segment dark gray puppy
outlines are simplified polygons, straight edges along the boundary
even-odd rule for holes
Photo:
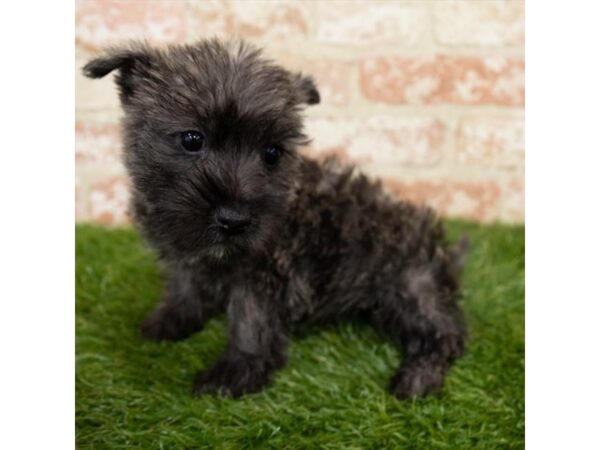
[[[431,210],[388,199],[378,184],[331,161],[319,163],[302,156],[297,150],[307,143],[301,116],[303,106],[319,103],[319,94],[312,78],[287,71],[262,57],[260,50],[243,43],[209,40],[186,46],[173,46],[160,50],[141,44],[112,50],[84,66],[85,75],[98,79],[117,69],[116,81],[125,115],[123,123],[125,163],[132,182],[132,216],[166,267],[166,288],[162,302],[142,324],[142,335],[155,340],[179,340],[201,329],[207,318],[226,310],[229,322],[229,339],[226,351],[216,363],[198,374],[194,384],[197,393],[222,391],[233,396],[259,391],[267,384],[273,371],[285,364],[288,333],[301,325],[350,317],[365,317],[403,351],[403,361],[390,383],[390,391],[399,398],[423,395],[439,390],[451,362],[462,354],[466,332],[457,302],[459,273],[463,264],[466,242],[452,249],[447,245],[441,225]]]

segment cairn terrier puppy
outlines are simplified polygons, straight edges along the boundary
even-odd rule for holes
[[[197,374],[194,386],[196,394],[221,392],[235,397],[261,390],[269,381],[273,371],[285,365],[288,336],[296,328],[310,324],[353,317],[364,317],[401,349],[402,361],[388,387],[397,398],[420,396],[439,390],[451,363],[463,353],[466,330],[457,304],[458,279],[464,260],[466,240],[453,248],[446,243],[441,223],[430,209],[391,199],[383,193],[380,185],[332,160],[319,163],[302,155],[300,148],[309,141],[303,131],[302,109],[321,100],[313,78],[289,71],[262,57],[261,51],[245,43],[205,40],[195,44],[158,49],[138,43],[108,51],[82,68],[86,76],[100,79],[114,70],[123,110],[124,161],[132,183],[131,215],[148,242],[155,248],[165,268],[165,291],[160,305],[142,322],[142,335],[153,340],[180,340],[201,329],[207,319],[225,310],[229,326],[227,350],[213,365]]]

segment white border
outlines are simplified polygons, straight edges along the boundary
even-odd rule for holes
[[[599,174],[600,134],[600,28],[598,24],[600,5],[595,2],[535,2],[527,0],[526,5],[526,153],[526,399],[526,443],[530,449],[600,449],[599,421],[600,381],[600,286],[600,265]]]
[[[3,211],[0,221],[1,288],[0,335],[1,355],[0,404],[2,419],[0,447],[8,449],[26,448],[31,449],[74,448],[74,133],[74,10],[72,2],[27,1],[23,2],[4,2],[0,8],[1,58],[0,79],[2,118],[0,156],[0,202]]]

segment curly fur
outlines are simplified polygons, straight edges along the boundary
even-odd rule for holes
[[[466,330],[457,304],[459,272],[464,262],[466,241],[451,249],[446,243],[442,226],[431,210],[387,197],[378,184],[331,159],[320,164],[299,154],[299,148],[307,143],[302,124],[302,107],[320,102],[318,90],[310,77],[292,73],[263,58],[260,51],[244,43],[210,40],[191,45],[155,49],[143,44],[112,50],[84,66],[86,76],[102,77],[114,70],[125,115],[123,123],[125,163],[132,182],[132,216],[165,265],[166,286],[162,304],[143,321],[142,335],[154,340],[181,340],[195,332],[213,315],[226,310],[229,323],[229,339],[226,351],[215,364],[199,373],[194,384],[196,393],[221,392],[235,396],[258,391],[268,383],[273,371],[285,365],[288,334],[299,326],[351,317],[365,317],[403,351],[403,361],[390,383],[390,391],[400,399],[438,391],[452,362],[463,353]],[[216,222],[216,213],[223,207],[248,213],[251,221],[242,234],[226,235]],[[204,149],[194,154],[185,152],[176,138],[186,130],[199,130],[205,137]],[[263,160],[264,150],[276,143],[283,151],[279,164],[270,168]]]

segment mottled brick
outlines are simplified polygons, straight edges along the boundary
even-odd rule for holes
[[[192,41],[197,39],[214,37],[215,36],[222,38],[227,36],[227,30],[231,21],[230,14],[228,14],[229,7],[229,3],[222,0],[187,0],[190,7],[188,17],[188,27],[189,33],[188,38]]]
[[[427,40],[428,26],[429,22],[425,5],[411,4],[404,4],[396,1],[366,0],[357,1],[339,0],[329,0],[327,1],[315,2],[316,9],[317,39],[322,42],[340,44],[359,44],[392,43],[396,45],[415,46]]]
[[[348,161],[366,164],[420,166],[430,166],[438,163],[442,156],[445,131],[445,126],[440,120],[427,118],[401,118],[385,116],[376,116],[363,119],[342,119],[312,118],[307,121],[307,129],[309,134],[313,139],[311,146],[314,154],[335,154]]]
[[[503,187],[503,200],[501,204],[497,205],[498,214],[498,218],[503,221],[518,223],[524,223],[525,219],[525,180],[523,174],[521,173],[507,180]]]
[[[239,36],[255,40],[276,41],[305,38],[309,31],[308,2],[302,2],[286,0],[275,2],[268,2],[257,0],[226,0],[221,2],[211,1],[192,1],[193,22],[191,28],[191,35],[193,39],[215,35],[224,37]]]
[[[321,102],[326,105],[343,106],[347,105],[352,97],[352,91],[355,89],[350,80],[353,64],[336,61],[321,60],[308,62],[299,70],[312,76],[316,81],[321,97]]]
[[[421,180],[406,182],[394,179],[384,179],[384,187],[395,196],[420,204],[431,206],[442,216],[460,217],[478,221],[490,221],[498,218],[498,204],[501,198],[501,190],[497,183],[490,180],[478,181],[445,180],[435,181]]]
[[[307,152],[318,157],[334,153],[372,175],[384,177],[388,190],[418,202],[425,202],[437,208],[441,214],[486,221],[499,220],[522,223],[524,214],[524,157],[522,111],[524,103],[524,59],[520,56],[524,38],[523,1],[385,1],[369,0],[347,1],[267,1],[247,0],[128,1],[90,0],[76,2],[76,161],[76,219],[114,224],[126,222],[127,185],[122,173],[118,118],[122,115],[112,79],[91,81],[80,76],[80,68],[100,47],[142,37],[157,45],[214,36],[242,36],[266,48],[266,54],[284,65],[314,76],[321,92],[322,104],[308,109],[307,133],[315,139]],[[445,105],[441,108],[406,108],[421,105]],[[439,54],[424,54],[435,45]],[[377,53],[366,58],[372,48]]]
[[[507,120],[503,119],[467,119],[460,122],[456,134],[456,158],[459,163],[472,165],[512,167],[521,166],[524,161],[524,122],[520,119]]]
[[[148,1],[132,0],[126,1],[104,0],[87,0],[76,2],[75,36],[79,46],[89,49],[95,49],[102,48],[109,44],[120,43],[130,39],[146,39],[153,43],[176,42],[184,41],[187,35],[186,4],[182,1]]]
[[[466,0],[450,1],[444,0],[434,2],[434,26],[435,34],[439,42],[446,45],[499,46],[523,45],[525,32],[524,21],[525,17],[524,2],[519,0]]]
[[[94,123],[80,120],[76,122],[75,128],[76,138],[76,145],[75,150],[76,160],[95,163],[103,163],[114,164],[120,162],[121,148],[120,128],[118,124],[114,122],[104,123]]]
[[[426,57],[383,56],[364,60],[360,66],[360,84],[365,97],[373,101],[395,104],[407,103],[412,104],[431,104],[450,103],[468,105],[487,105],[522,106],[524,102],[524,62],[522,58],[497,56],[493,57],[455,56],[437,55]]]
[[[85,205],[83,201],[82,189],[80,179],[76,170],[75,177],[75,196],[74,200],[75,204],[75,221],[85,221]]]
[[[127,182],[125,178],[121,176],[114,176],[94,183],[91,187],[88,200],[89,202],[89,213],[91,221],[105,224],[123,224],[129,222],[127,211],[129,199],[129,191]]]

